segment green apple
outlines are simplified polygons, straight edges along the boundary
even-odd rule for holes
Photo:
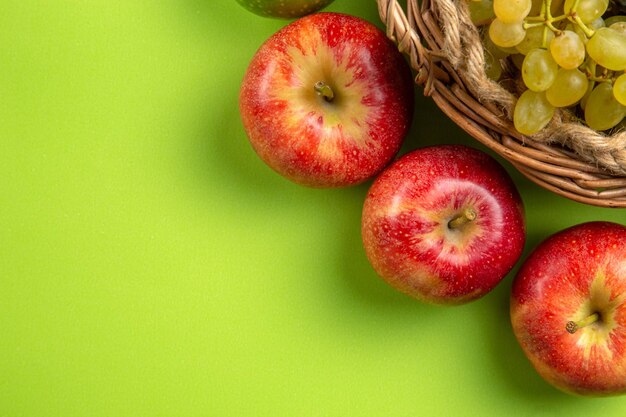
[[[301,17],[319,10],[331,3],[334,0],[237,0],[237,2],[249,10],[259,15],[267,17],[285,18],[287,19]]]

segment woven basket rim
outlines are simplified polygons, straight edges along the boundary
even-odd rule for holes
[[[531,181],[556,194],[584,204],[603,207],[626,208],[626,175],[611,172],[593,160],[587,160],[577,153],[556,143],[544,143],[519,133],[501,108],[490,102],[480,102],[467,84],[468,80],[462,68],[455,67],[445,49],[446,43],[438,17],[440,7],[457,7],[458,0],[406,0],[404,8],[398,0],[377,0],[379,14],[389,37],[407,57],[415,73],[415,81],[446,115],[471,136],[506,160]],[[459,36],[448,32],[447,36]]]

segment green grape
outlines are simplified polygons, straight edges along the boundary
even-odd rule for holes
[[[521,21],[510,23],[506,23],[497,18],[496,17],[489,27],[489,36],[495,45],[506,48],[513,47],[518,44],[524,39],[526,30],[523,27],[523,22]]]
[[[624,106],[626,106],[626,73],[619,76],[614,83],[613,88],[613,93],[616,100]]]
[[[532,49],[543,47],[544,31],[546,38],[546,47],[554,37],[554,33],[550,30],[544,25],[540,26],[534,27],[527,29],[526,34],[523,40],[517,45],[515,47],[517,51],[524,55],[528,54]]]
[[[626,22],[626,16],[624,15],[614,15],[616,16],[612,16],[605,19],[605,25],[606,27],[610,27],[615,23],[622,22]]]
[[[607,9],[609,4],[609,0],[578,0],[578,4],[577,8],[575,11],[577,16],[585,23],[590,23],[603,15]],[[576,2],[577,0],[565,0],[564,5],[564,13],[568,14],[572,13],[572,7]]]
[[[493,8],[497,18],[506,23],[514,23],[523,20],[530,12],[532,4],[531,0],[493,0]]]
[[[593,91],[595,86],[595,81],[588,81],[588,85],[587,90],[584,95],[580,101],[579,106],[580,104],[581,109],[585,110],[587,101],[588,101],[589,97]]]
[[[563,6],[564,0],[552,0],[551,5],[551,12],[552,16],[559,16],[563,14]],[[539,16],[541,12],[544,0],[532,0],[532,6],[530,11],[529,16]]]
[[[519,98],[516,104],[514,112],[514,124],[516,129],[522,134],[531,135],[538,132],[546,126],[553,116],[555,108],[548,102],[543,92],[534,92],[531,90],[526,90]]]
[[[525,84],[530,90],[537,92],[547,90],[552,84],[557,76],[558,66],[548,51],[540,48],[536,48],[529,52],[523,62],[522,69],[522,77]]]
[[[625,35],[626,35],[626,22],[616,22],[611,25],[610,28],[619,32]]]
[[[485,31],[482,36],[482,41],[486,54],[490,54],[497,59],[501,59],[506,57],[511,54],[500,47],[494,44],[489,35],[487,31]]]
[[[518,53],[517,49],[514,47],[505,47],[497,46],[496,44],[496,46],[501,52],[505,54],[505,56],[513,55]]]
[[[611,28],[599,28],[589,40],[586,46],[588,55],[599,65],[613,71],[621,71],[626,69],[626,35],[618,31]]]
[[[585,56],[585,45],[582,40],[581,37],[574,32],[567,30],[563,31],[550,42],[549,48],[554,60],[562,67],[566,69],[573,69],[578,67],[584,62]]]
[[[599,131],[603,131],[611,128],[619,124],[626,114],[626,107],[616,100],[613,93],[613,87],[608,83],[600,83],[591,93],[587,101],[585,109],[585,120],[588,126]]]
[[[601,17],[599,17],[586,25],[588,26],[588,27],[594,30],[601,28],[606,26],[605,20]],[[580,26],[576,25],[576,28],[577,26],[580,30]]]
[[[502,67],[499,60],[492,55],[486,52],[485,57],[485,70],[487,77],[495,81],[499,80],[502,74]]]
[[[560,68],[554,81],[546,92],[546,98],[550,104],[556,107],[565,107],[573,105],[583,98],[587,91],[589,82],[587,76],[577,69],[568,70]]]
[[[492,20],[495,16],[493,6],[493,0],[481,0],[477,1],[469,1],[468,6],[472,22],[477,26],[486,24]]]

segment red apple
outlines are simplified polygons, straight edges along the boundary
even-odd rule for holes
[[[383,169],[396,155],[408,130],[412,115],[414,86],[409,66],[394,44],[375,26],[360,18],[336,13],[318,13],[296,20],[273,35],[262,45],[253,58],[244,77],[240,93],[240,111],[245,130],[254,149],[264,162],[280,174],[299,184],[315,187],[337,187],[353,185],[371,178]]]
[[[334,0],[237,0],[239,4],[256,14],[266,17],[289,18],[301,17],[321,9],[329,4]]]
[[[626,227],[610,222],[590,222],[571,227],[550,237],[539,245],[522,265],[514,281],[511,298],[511,319],[514,332],[523,350],[541,376],[556,387],[566,392],[584,395],[612,395],[626,392]]]
[[[514,183],[500,164],[488,155],[475,149],[457,145],[447,145],[419,149],[404,156],[389,167],[375,180],[366,197],[362,217],[362,238],[367,255],[376,272],[392,286],[420,300],[438,304],[461,304],[477,299],[493,289],[512,268],[519,258],[525,244],[525,226],[523,205]]]

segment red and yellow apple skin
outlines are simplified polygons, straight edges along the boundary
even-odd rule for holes
[[[575,226],[553,235],[540,244],[522,265],[513,283],[510,310],[513,330],[523,350],[539,374],[552,385],[566,392],[583,395],[602,396],[626,393],[626,226],[607,222],[591,222]],[[597,321],[584,325],[584,320],[598,312]],[[570,322],[580,324],[570,327]]]
[[[334,0],[237,0],[242,6],[256,14],[261,16],[268,17],[283,18],[287,19],[299,17],[318,11],[330,4]]]
[[[317,13],[294,21],[270,37],[255,54],[245,74],[240,92],[240,111],[244,128],[252,146],[263,161],[281,175],[299,184],[319,188],[351,186],[371,178],[381,171],[397,154],[410,126],[413,109],[414,85],[409,66],[394,44],[376,27],[363,19],[338,13]]]
[[[403,156],[386,169],[374,182],[367,194],[362,215],[362,235],[365,251],[372,266],[381,277],[395,288],[425,302],[448,305],[467,303],[484,295],[493,289],[510,271],[521,255],[525,242],[525,224],[523,203],[513,182],[501,165],[488,155],[475,149],[457,145],[443,145],[419,149]]]

